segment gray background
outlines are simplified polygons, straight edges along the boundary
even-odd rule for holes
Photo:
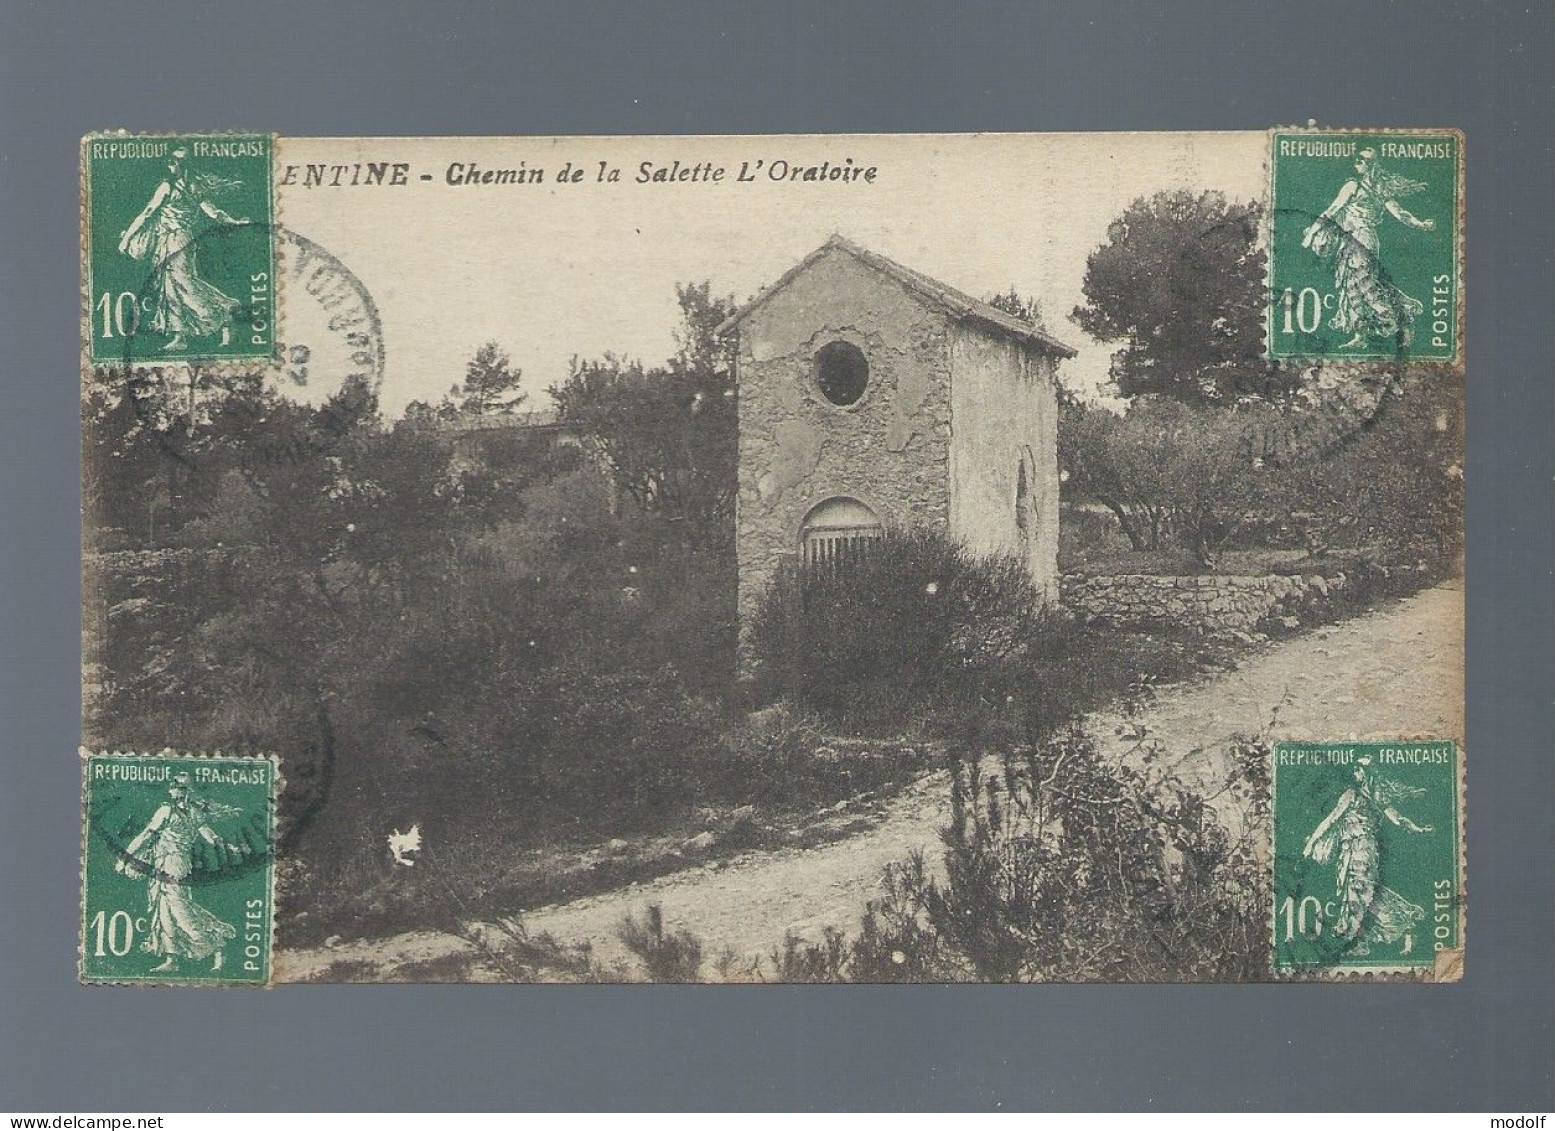
[[[1551,6],[1303,1],[1278,5],[876,4],[651,5],[327,4],[314,0],[89,5],[3,0],[0,33],[0,286],[5,400],[0,403],[0,751],[0,898],[0,1109],[103,1111],[229,1109],[1169,1107],[1551,1109],[1555,907],[1552,758],[1552,222]],[[1469,561],[1470,936],[1467,979],[1457,987],[1067,987],[1043,988],[293,987],[266,993],[83,989],[74,984],[77,919],[77,137],[92,128],[248,128],[300,135],[1264,128],[1311,118],[1333,125],[1463,126],[1469,155]]]

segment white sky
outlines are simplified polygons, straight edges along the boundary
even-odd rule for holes
[[[387,359],[381,398],[386,412],[397,415],[411,399],[439,399],[481,342],[495,338],[523,370],[533,408],[545,405],[544,388],[564,378],[569,357],[614,351],[657,363],[673,351],[676,282],[711,278],[716,293],[734,293],[742,302],[835,232],[981,298],[1011,287],[1040,300],[1053,334],[1081,351],[1059,371],[1074,388],[1092,389],[1105,380],[1112,346],[1095,343],[1068,319],[1081,294],[1086,257],[1106,239],[1107,227],[1135,198],[1169,188],[1217,189],[1241,201],[1265,195],[1267,135],[1251,133],[1033,135],[898,135],[524,139],[282,139],[280,164],[410,163],[408,187],[279,187],[279,221],[334,253],[366,285],[382,315]],[[837,161],[879,168],[874,184],[734,183],[741,160]],[[677,158],[685,165],[708,160],[729,168],[720,184],[632,184],[640,161],[666,165]],[[547,172],[544,185],[450,186],[444,172],[455,161],[493,169],[540,166]],[[589,170],[582,184],[557,185],[553,177],[568,160]],[[596,184],[593,172],[602,159],[623,168],[621,183]],[[283,296],[283,339],[288,309],[304,298]]]

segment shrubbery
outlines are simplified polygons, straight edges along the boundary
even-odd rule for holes
[[[1136,726],[1134,747],[1124,759],[1103,757],[1090,733],[1071,727],[1047,740],[994,757],[953,760],[951,811],[941,869],[931,868],[921,853],[887,867],[854,937],[831,925],[810,940],[791,932],[762,959],[724,955],[714,966],[721,979],[796,982],[1069,982],[1254,981],[1267,979],[1270,892],[1264,851],[1269,831],[1269,748],[1263,737],[1235,736],[1222,751],[1226,776],[1211,798],[1186,782],[1176,769],[1183,753],[1163,749]],[[650,982],[697,979],[704,944],[692,931],[666,932],[658,908],[650,905],[645,925],[628,917],[620,932]]]
[[[754,618],[750,640],[757,700],[785,698],[817,713],[827,725],[871,733],[896,733],[915,723],[930,731],[994,745],[1007,738],[1041,733],[1073,713],[1085,691],[1083,673],[1069,670],[1076,655],[1076,635],[1068,620],[1048,609],[1025,564],[1012,557],[980,558],[944,535],[921,529],[886,532],[846,571],[792,568],[777,577]]]
[[[1463,508],[1461,387],[1427,368],[1398,373],[1315,375],[1308,385],[1278,404],[1256,399],[1213,407],[1193,406],[1159,396],[1138,396],[1121,416],[1095,405],[1066,404],[1060,420],[1060,461],[1067,474],[1064,490],[1069,502],[1089,501],[1107,507],[1133,550],[1159,552],[1175,547],[1205,568],[1216,569],[1229,549],[1259,547],[1302,547],[1316,556],[1337,552],[1369,554],[1388,568],[1426,561],[1432,577],[1455,565],[1461,550]],[[1092,546],[1101,542],[1097,531],[1085,531]]]
[[[918,855],[887,868],[881,897],[869,903],[860,932],[853,940],[832,928],[812,943],[791,935],[758,973],[782,981],[924,982],[1241,981],[1267,979],[1268,886],[1260,848],[1268,834],[1268,746],[1256,738],[1236,738],[1225,752],[1230,774],[1214,806],[1176,775],[1169,753],[1143,739],[1127,765],[1103,759],[1089,735],[1070,729],[1045,743],[990,760],[969,759],[953,763],[952,813],[940,879]]]
[[[1058,981],[1249,980],[1263,974],[1268,900],[1258,848],[1266,834],[1267,747],[1244,739],[1227,752],[1231,779],[1226,798],[1216,809],[1178,777],[1159,749],[1146,746],[1137,765],[1105,762],[1088,734],[1073,729],[1044,744],[1007,755],[991,766],[973,759],[955,766],[945,883],[909,884],[907,891],[955,967],[978,981]],[[1238,799],[1243,805],[1234,823],[1222,816]]]

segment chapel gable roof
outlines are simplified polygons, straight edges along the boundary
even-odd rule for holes
[[[834,234],[827,242],[806,256],[722,323],[716,331],[721,334],[731,332],[753,311],[767,301],[829,251],[838,250],[897,282],[920,299],[945,311],[953,317],[974,323],[986,330],[1018,341],[1039,351],[1066,358],[1075,357],[1076,350],[1047,334],[1033,324],[996,308],[942,282]]]

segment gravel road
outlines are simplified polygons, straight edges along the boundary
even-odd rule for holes
[[[1463,731],[1463,593],[1459,584],[1434,588],[1339,625],[1323,628],[1263,648],[1233,671],[1162,691],[1141,722],[1171,751],[1193,751],[1180,766],[1184,775],[1211,790],[1220,774],[1219,749],[1233,733],[1270,731],[1277,738],[1335,740],[1364,737],[1461,736]],[[828,924],[854,931],[866,901],[876,894],[882,867],[919,848],[935,859],[948,801],[947,778],[936,772],[874,809],[874,826],[842,840],[820,847],[754,853],[524,915],[530,932],[548,932],[561,941],[590,941],[605,962],[628,958],[614,932],[623,916],[658,902],[670,928],[687,927],[701,938],[708,956],[730,949],[747,959],[763,957],[779,946],[788,930],[814,938]],[[362,973],[370,981],[405,963],[443,957],[470,947],[453,935],[424,931],[276,954],[278,980],[304,980],[339,962],[369,962],[379,973]],[[1102,715],[1092,721],[1110,743],[1117,719]]]

